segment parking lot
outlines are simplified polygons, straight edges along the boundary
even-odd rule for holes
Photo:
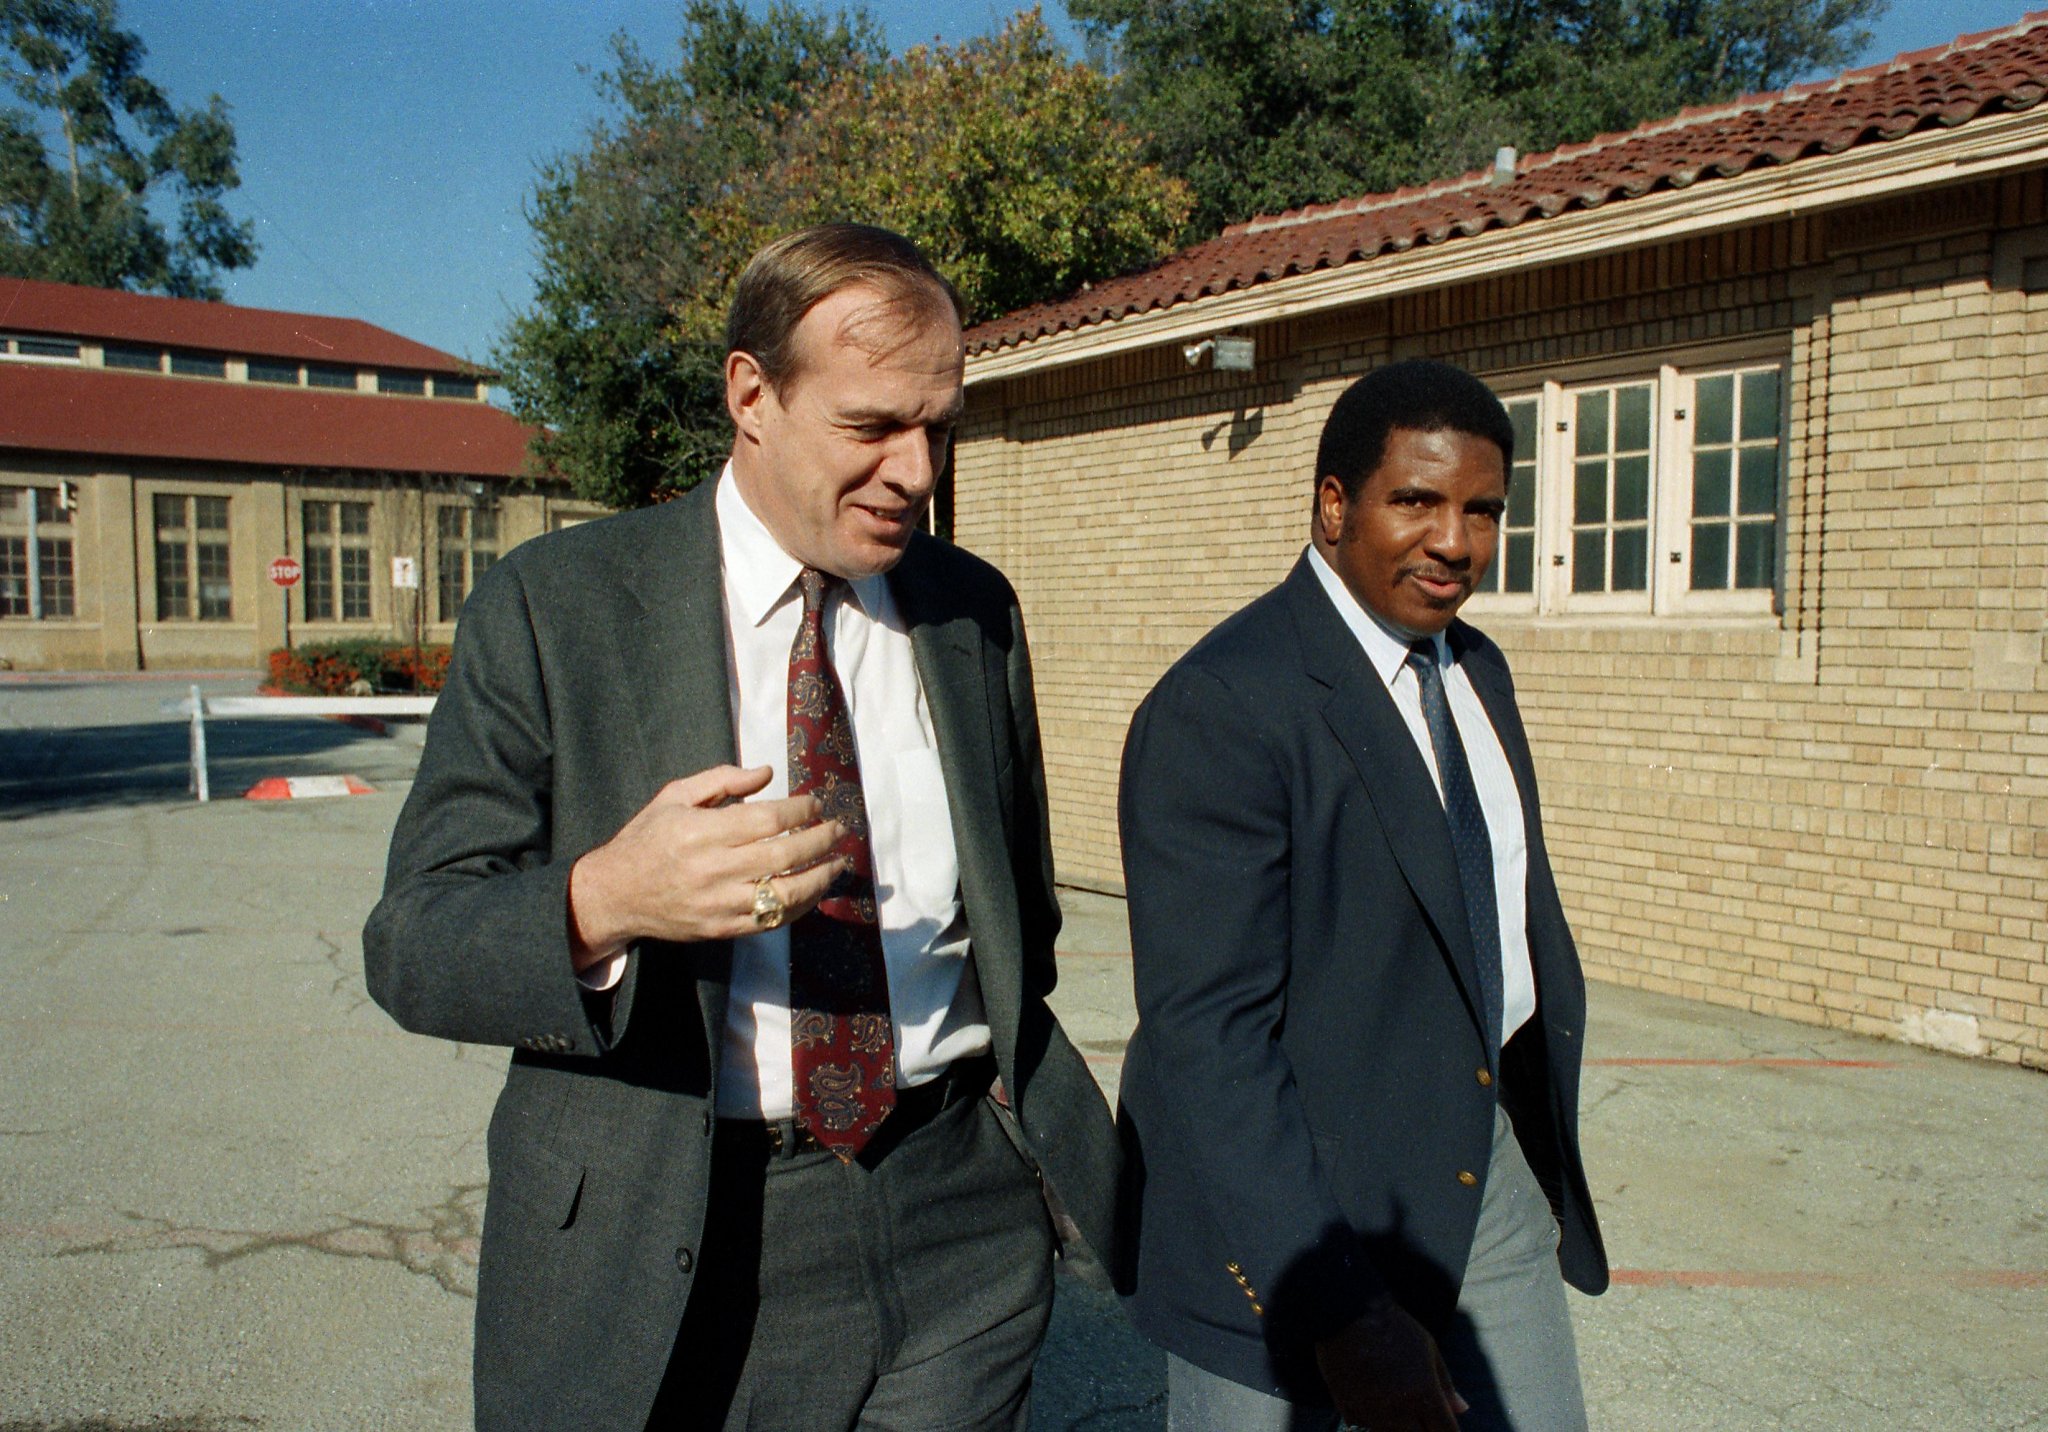
[[[229,1429],[434,1429],[466,1426],[469,1319],[485,1174],[482,1134],[506,1054],[405,1036],[364,995],[358,931],[377,894],[384,848],[417,755],[419,727],[373,732],[321,719],[209,723],[215,802],[186,796],[185,726],[158,708],[186,691],[183,680],[90,680],[0,674],[0,1171],[0,1432],[225,1432]],[[1584,1106],[1588,1165],[1618,1275],[1606,1298],[1574,1299],[1593,1424],[1604,1429],[2048,1428],[2048,1080],[2037,1073],[1596,985]],[[1067,1284],[1041,1365],[1035,1428],[1159,1428],[1161,1360],[1127,1330],[1111,1302]],[[1111,1090],[1132,1016],[1121,902],[1075,892],[1061,944],[1061,1015]],[[252,803],[233,796],[268,775],[357,774],[373,795]],[[204,678],[207,690],[248,692],[251,677]]]

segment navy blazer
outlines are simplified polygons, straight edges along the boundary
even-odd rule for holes
[[[713,483],[672,503],[569,529],[518,547],[483,577],[464,608],[448,679],[391,850],[384,895],[363,935],[370,993],[408,1030],[515,1049],[489,1132],[490,1183],[479,1269],[475,1363],[477,1424],[484,1429],[640,1427],[648,1416],[689,1297],[709,1185],[718,1055],[729,993],[730,944],[637,944],[613,996],[587,1000],[570,969],[566,887],[573,860],[610,837],[668,781],[736,759]],[[1108,1253],[1117,1144],[1102,1094],[1047,1008],[1058,928],[1037,721],[1021,618],[1009,585],[990,565],[920,533],[890,576],[935,728],[953,825],[973,959],[1000,1071],[1030,1150],[1092,1248]]]
[[[1119,1117],[1126,1144],[1122,1289],[1142,1331],[1185,1360],[1245,1385],[1327,1405],[1312,1346],[1384,1289],[1436,1334],[1451,1320],[1483,1194],[1498,1095],[1560,1223],[1564,1276],[1589,1293],[1605,1288],[1606,1263],[1579,1155],[1576,1108],[1585,1017],[1584,982],[1547,859],[1530,752],[1500,649],[1461,622],[1447,636],[1504,747],[1520,792],[1528,838],[1528,934],[1538,1000],[1535,1014],[1491,1066],[1480,1022],[1475,960],[1446,820],[1425,762],[1386,688],[1303,558],[1284,583],[1214,629],[1169,671],[1137,711],[1124,753],[1120,812],[1139,1019],[1124,1066]]]

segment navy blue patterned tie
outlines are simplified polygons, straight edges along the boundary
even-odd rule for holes
[[[1489,1062],[1497,1062],[1502,1012],[1502,962],[1490,836],[1463,745],[1449,707],[1433,639],[1412,644],[1408,660],[1418,676],[1422,708],[1434,751],[1448,825],[1468,915],[1468,922],[1478,966],[1479,996]]]

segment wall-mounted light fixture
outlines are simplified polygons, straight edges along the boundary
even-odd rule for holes
[[[1219,334],[1196,343],[1182,346],[1182,355],[1190,367],[1199,367],[1206,356],[1210,359],[1212,368],[1217,371],[1251,372],[1255,368],[1255,341],[1249,336]]]

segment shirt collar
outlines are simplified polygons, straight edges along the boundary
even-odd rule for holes
[[[1312,542],[1307,549],[1308,561],[1325,593],[1384,683],[1390,689],[1407,662],[1413,640],[1389,626],[1360,603]],[[1440,665],[1449,665],[1448,643],[1441,633],[1431,639]]]
[[[733,616],[754,628],[763,624],[794,592],[803,565],[783,550],[770,531],[745,501],[729,461],[720,474],[714,501],[720,536],[721,556],[728,590],[741,606]],[[856,603],[871,617],[879,618],[886,595],[886,575],[877,575],[848,581],[846,585]]]

